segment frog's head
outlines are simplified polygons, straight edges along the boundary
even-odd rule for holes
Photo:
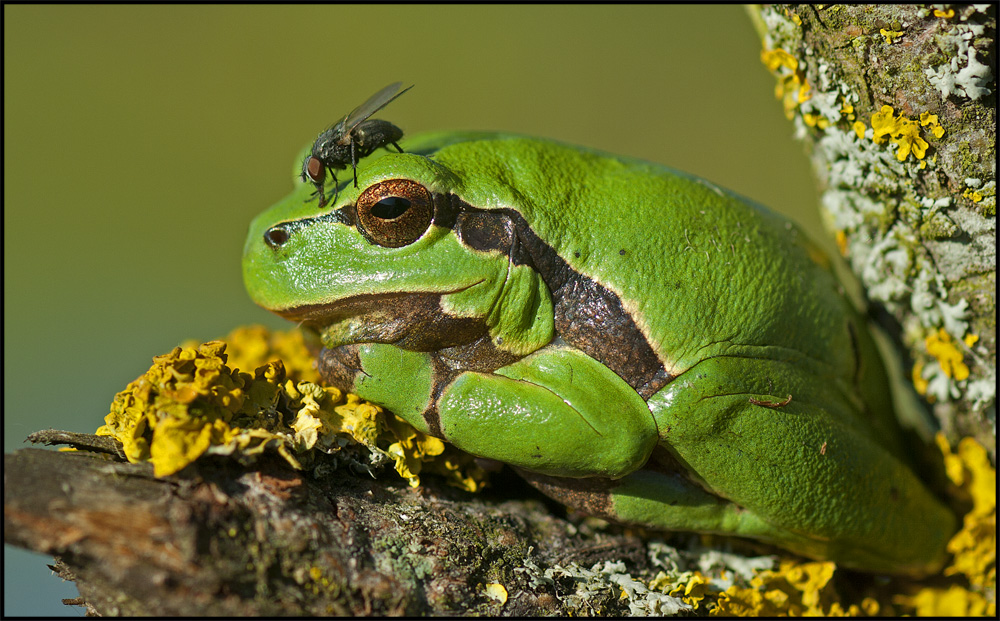
[[[536,324],[549,303],[548,291],[533,268],[510,259],[517,249],[511,216],[500,210],[481,209],[468,204],[467,178],[433,156],[451,144],[475,139],[476,135],[436,134],[405,142],[404,153],[380,153],[364,159],[357,168],[358,188],[350,180],[343,184],[337,202],[322,209],[310,197],[312,186],[305,183],[252,222],[244,250],[243,271],[246,286],[255,303],[319,331],[325,347],[371,342],[397,344],[407,349],[427,351],[473,342],[487,335],[499,349],[523,356],[551,339],[551,325]],[[470,194],[483,197],[484,187]],[[497,195],[490,188],[484,194]]]

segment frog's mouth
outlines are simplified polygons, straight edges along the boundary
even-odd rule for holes
[[[393,344],[413,351],[431,351],[472,342],[488,333],[486,325],[481,318],[457,317],[447,314],[440,304],[442,296],[468,289],[464,287],[452,292],[440,293],[398,293],[362,294],[325,304],[310,304],[274,311],[279,315],[318,331],[324,346],[330,349],[344,345],[362,343],[378,343]]]

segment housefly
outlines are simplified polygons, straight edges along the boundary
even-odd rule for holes
[[[303,181],[311,181],[316,189],[314,196],[318,195],[321,207],[327,203],[324,191],[327,168],[334,182],[334,201],[339,191],[335,170],[344,170],[350,164],[354,173],[354,184],[357,188],[356,165],[360,159],[369,155],[379,148],[391,145],[399,152],[403,152],[397,143],[403,136],[403,130],[386,121],[368,118],[410,89],[412,85],[398,92],[403,82],[396,82],[385,87],[351,112],[338,123],[319,134],[309,155],[303,161],[301,177]]]

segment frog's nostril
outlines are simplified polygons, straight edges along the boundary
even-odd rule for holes
[[[266,244],[273,249],[277,249],[288,241],[289,237],[289,232],[283,224],[279,224],[267,230],[264,235],[264,239]]]

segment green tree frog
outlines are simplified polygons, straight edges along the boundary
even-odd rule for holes
[[[384,406],[419,429],[474,455],[507,463],[549,496],[597,516],[658,528],[742,536],[774,544],[805,556],[876,572],[926,574],[940,568],[956,520],[911,471],[898,432],[883,368],[863,319],[845,297],[823,254],[790,221],[709,182],[659,165],[539,139],[507,134],[438,132],[405,139],[403,153],[379,152],[357,165],[358,188],[343,183],[335,202],[324,208],[309,200],[313,187],[305,183],[253,221],[245,247],[242,270],[248,291],[257,304],[318,331],[323,345],[316,364],[331,383]]]

